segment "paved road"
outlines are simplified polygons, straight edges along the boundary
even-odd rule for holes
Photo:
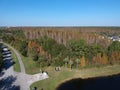
[[[8,44],[4,43],[4,45],[5,45],[12,49],[16,55],[18,59],[20,66],[22,74],[23,73],[25,73],[25,70],[24,65],[20,56],[18,52],[12,47]]]
[[[3,72],[0,72],[0,90],[30,90],[30,88],[29,88],[31,84],[37,81],[45,79],[50,77],[45,73],[42,74],[40,73],[32,75],[29,75],[25,73],[25,69],[20,56],[18,52],[12,47],[9,45],[5,43],[4,44],[13,50],[17,57],[19,61],[20,65],[21,71],[20,73],[16,72],[13,70],[13,66],[11,62],[11,60],[7,60],[5,64],[6,67],[7,65],[7,68],[5,68],[1,71]]]

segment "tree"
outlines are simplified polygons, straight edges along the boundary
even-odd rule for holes
[[[37,53],[35,53],[33,57],[34,62],[35,61],[38,61],[39,57]]]
[[[37,62],[39,63],[40,68],[42,68],[48,65],[47,62],[46,58],[43,56],[39,56],[39,58]]]
[[[6,34],[2,37],[2,39],[3,41],[10,44],[12,41],[15,41],[15,39],[12,35]]]
[[[65,63],[65,67],[67,67],[69,60],[69,58],[67,57],[65,58],[64,58],[63,62]]]
[[[81,67],[85,67],[86,65],[86,61],[84,56],[82,56],[82,58],[80,60],[80,65]]]
[[[58,56],[53,58],[52,63],[53,61],[54,66],[59,67],[63,66],[64,64],[64,62],[60,53]]]
[[[75,57],[79,58],[83,56],[84,54],[85,56],[88,50],[88,46],[85,41],[86,40],[79,39],[81,40],[76,41],[74,40],[70,40],[68,43],[67,47],[69,51],[70,55],[70,57]]]
[[[112,64],[112,62],[119,61],[120,61],[120,42],[116,41],[114,41],[109,45],[108,50],[109,51],[107,51],[110,63]]]
[[[96,64],[102,64],[102,58],[101,53],[97,53],[96,58]]]
[[[21,41],[20,45],[19,50],[23,56],[27,56],[28,44],[26,41]]]
[[[102,63],[104,64],[108,64],[108,56],[104,53],[102,57]]]
[[[108,52],[109,56],[112,52],[116,51],[120,52],[120,42],[118,41],[113,41],[111,45],[110,43],[110,46],[108,48]]]
[[[70,58],[69,63],[71,69],[72,69],[73,63],[73,62]]]
[[[105,48],[102,48],[104,47],[97,44],[92,44],[90,47],[90,49],[93,56],[94,54],[94,56],[98,54],[99,53],[103,54],[105,52]]]
[[[91,44],[90,46],[89,44],[88,51],[86,54],[86,57],[89,61],[93,59],[93,57],[96,62],[96,60],[95,59],[99,53],[101,56],[105,53],[106,53],[106,51],[104,47],[100,45],[96,44]]]
[[[50,38],[49,38],[45,36],[43,42],[42,40],[42,44],[41,44],[44,50],[48,52],[48,53],[52,55],[52,57],[56,57],[60,54],[62,54],[64,56],[63,54],[65,50],[66,52],[66,49],[64,45],[60,44],[58,44],[54,39]]]
[[[39,55],[35,47],[31,47],[29,50],[29,55],[34,61],[38,61],[39,57]]]
[[[76,65],[78,69],[78,65],[80,61],[78,58],[75,60],[76,64]]]
[[[12,33],[12,34],[15,38],[19,38],[20,40],[24,40],[25,39],[25,35],[23,31],[24,30],[14,30],[10,32]]]

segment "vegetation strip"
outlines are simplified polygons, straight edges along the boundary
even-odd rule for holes
[[[10,49],[12,54],[12,59],[14,63],[14,70],[17,72],[21,72],[20,65],[17,57],[15,53]]]

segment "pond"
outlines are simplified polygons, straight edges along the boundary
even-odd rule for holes
[[[63,83],[59,86],[58,86],[56,90],[120,90],[120,74],[118,75],[110,76],[102,77],[98,77],[85,79],[77,78],[79,79],[74,79],[67,81]]]

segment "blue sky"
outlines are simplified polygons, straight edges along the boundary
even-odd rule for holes
[[[120,26],[120,0],[0,0],[0,26]]]

